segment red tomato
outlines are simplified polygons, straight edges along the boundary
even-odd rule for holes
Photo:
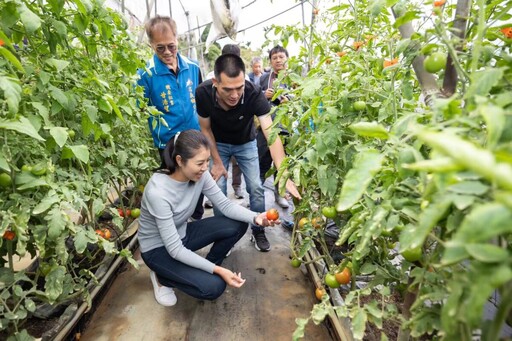
[[[272,220],[273,221],[278,219],[279,218],[279,214],[277,210],[274,208],[268,210],[266,216],[268,220]]]

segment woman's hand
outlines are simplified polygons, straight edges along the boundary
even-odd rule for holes
[[[235,273],[228,269],[219,266],[215,266],[214,270],[214,274],[215,273],[222,277],[222,278],[226,283],[228,285],[232,287],[239,288],[244,284],[246,280],[241,277],[241,273]]]
[[[255,220],[256,224],[262,226],[266,227],[267,226],[273,226],[281,224],[281,222],[279,219],[275,220],[271,220],[267,219],[267,213],[265,212],[261,213],[255,218]]]

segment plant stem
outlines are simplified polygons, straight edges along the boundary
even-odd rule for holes
[[[488,330],[484,339],[488,341],[499,340],[500,336],[501,330],[506,321],[507,317],[509,313],[512,309],[512,282],[509,282],[504,288],[505,292],[501,297],[501,302]]]

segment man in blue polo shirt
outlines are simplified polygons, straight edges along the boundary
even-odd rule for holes
[[[146,23],[145,30],[154,54],[148,62],[145,69],[138,70],[139,79],[137,84],[144,88],[144,95],[148,100],[148,105],[153,106],[159,111],[161,115],[155,116],[151,115],[148,119],[149,129],[152,135],[155,147],[159,150],[162,164],[164,164],[162,154],[168,141],[174,137],[176,133],[190,129],[200,130],[196,108],[195,91],[197,87],[202,81],[201,71],[197,62],[189,59],[178,52],[177,25],[171,17],[155,16]],[[201,196],[192,218],[201,219],[204,210],[202,206],[203,197]]]

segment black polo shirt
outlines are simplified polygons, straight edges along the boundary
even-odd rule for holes
[[[222,143],[237,145],[248,143],[256,138],[256,131],[254,125],[254,116],[262,116],[268,114],[271,108],[267,100],[259,87],[247,80],[245,82],[244,93],[238,105],[232,109],[226,111],[218,104],[216,90],[213,86],[212,80],[207,80],[199,85],[196,89],[196,102],[198,115],[205,118],[210,118],[211,128],[216,141]]]

